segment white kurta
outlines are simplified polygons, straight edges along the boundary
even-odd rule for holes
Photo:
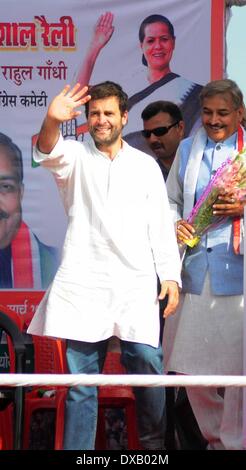
[[[36,159],[55,174],[68,217],[68,227],[63,252],[62,261],[55,278],[39,307],[28,329],[29,333],[93,342],[108,338],[114,335],[124,340],[134,341],[157,346],[159,334],[159,310],[157,298],[156,272],[161,280],[174,280],[180,283],[180,261],[163,178],[157,163],[150,157],[124,143],[123,147],[113,161],[97,150],[93,142],[84,144],[69,140],[65,141],[61,138],[49,156],[36,152]]]

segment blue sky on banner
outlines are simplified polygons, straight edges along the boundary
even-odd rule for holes
[[[245,34],[246,14],[246,6],[241,7],[237,7],[233,6],[231,10],[232,15],[228,26],[227,33],[227,72],[228,78],[235,80],[243,92],[245,101],[246,101],[246,87],[245,64],[245,52],[246,38]]]

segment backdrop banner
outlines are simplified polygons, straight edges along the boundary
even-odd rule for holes
[[[66,228],[66,218],[53,177],[49,173],[32,162],[32,145],[35,141],[50,101],[67,83],[73,84],[87,76],[87,83],[94,84],[101,81],[110,80],[120,83],[130,97],[131,109],[129,113],[129,122],[124,131],[125,136],[138,134],[142,127],[141,112],[145,105],[157,99],[170,99],[180,104],[184,112],[187,124],[187,134],[195,129],[197,122],[195,117],[191,125],[192,114],[196,113],[197,97],[201,86],[211,79],[211,1],[193,0],[186,2],[179,0],[97,0],[43,0],[41,7],[33,0],[18,2],[14,0],[1,0],[0,42],[0,96],[1,132],[7,135],[22,151],[24,167],[24,192],[22,202],[22,212],[23,220],[35,236],[35,240],[31,240],[31,250],[35,248],[36,239],[47,245],[61,248]],[[142,63],[143,50],[140,46],[139,29],[143,20],[150,15],[161,15],[166,17],[173,26],[175,38],[173,49],[165,51],[166,60],[170,62],[171,75],[152,84],[149,79],[149,66]],[[78,119],[67,123],[62,128],[62,132],[65,137],[82,140],[88,138],[84,114]],[[37,244],[36,251],[36,261],[31,268],[34,276],[39,264],[40,248]],[[33,282],[23,288],[43,288],[43,283]],[[168,28],[162,43],[167,43],[171,32]],[[2,233],[1,225],[6,221],[0,217],[0,245]],[[161,60],[160,54],[157,49],[155,60]],[[92,71],[87,67],[90,60]],[[36,279],[43,274],[37,273]],[[0,192],[0,210],[2,196]]]

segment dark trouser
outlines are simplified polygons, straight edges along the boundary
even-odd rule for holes
[[[67,396],[65,422],[64,449],[71,450],[94,450],[97,422],[97,387],[78,386],[70,388]],[[166,423],[165,410],[165,389],[162,387],[135,387],[134,391],[136,398],[139,437],[142,448],[150,450],[163,449],[164,445]],[[97,374],[102,372],[104,362],[107,350],[108,340],[95,343],[91,343],[68,340],[67,345],[67,359],[69,371],[74,374]],[[129,374],[163,374],[163,358],[162,347],[155,348],[148,345],[125,341],[120,341],[122,354],[122,362]]]

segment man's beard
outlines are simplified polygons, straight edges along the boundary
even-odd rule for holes
[[[100,138],[94,130],[93,128],[89,128],[89,132],[94,141],[96,145],[97,146],[106,145],[104,146],[109,146],[115,143],[118,139],[121,134],[122,128],[116,127],[118,128],[114,128],[113,132],[107,137],[104,137]]]
[[[167,154],[166,156],[166,152],[165,149],[162,144],[158,144],[154,143],[150,146],[151,149],[157,157],[158,158],[165,160],[163,159],[169,158]]]

